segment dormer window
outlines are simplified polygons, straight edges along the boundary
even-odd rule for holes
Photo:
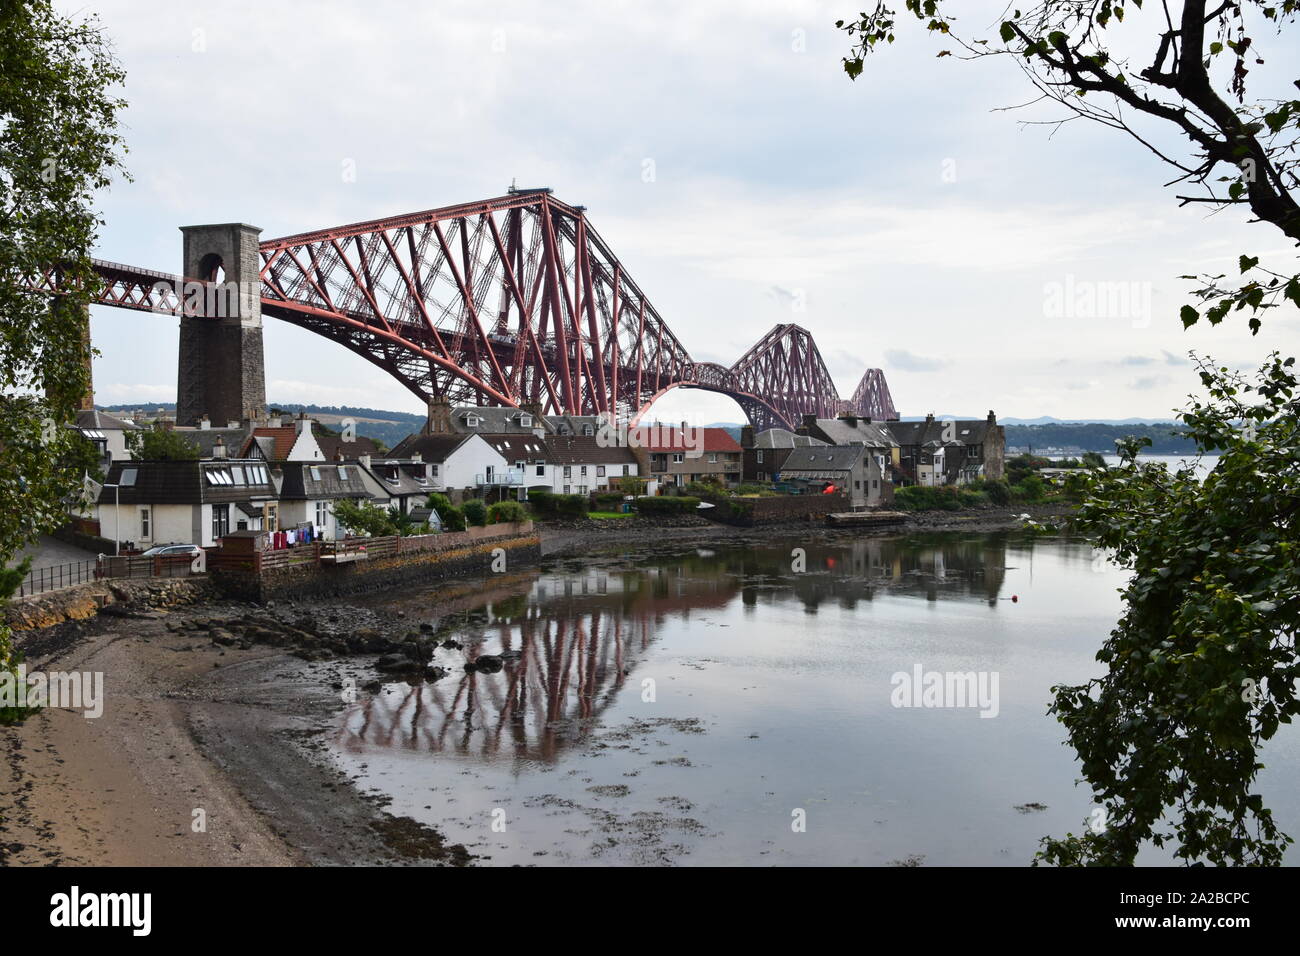
[[[519,418],[520,427],[531,428],[532,424],[532,419],[530,415],[526,414],[521,414]]]
[[[584,424],[582,434],[585,436],[590,436],[594,434],[594,427],[590,424]]]
[[[475,428],[479,427],[480,419],[475,413],[471,413],[466,416],[466,427]]]

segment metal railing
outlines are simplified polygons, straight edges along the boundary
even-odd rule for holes
[[[523,484],[524,476],[522,471],[513,470],[505,472],[496,472],[489,474],[476,474],[476,486],[518,486]]]
[[[96,580],[101,576],[97,559],[80,561],[34,569],[25,576],[18,588],[17,596],[21,597],[42,593]]]

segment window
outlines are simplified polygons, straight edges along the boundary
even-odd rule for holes
[[[572,466],[566,465],[563,469],[563,477],[568,478],[572,477]]]
[[[760,464],[764,463],[764,451],[760,449],[756,451],[756,463]]]
[[[580,475],[585,478],[588,474],[588,466],[582,465],[580,468]]]
[[[520,425],[523,427],[528,428],[532,426],[532,419],[530,415],[526,414],[521,414],[519,420]]]
[[[124,487],[135,486],[138,469],[131,467],[122,469],[119,479],[119,484]]]
[[[242,466],[231,466],[231,472],[234,482],[241,485],[245,483],[245,474]]]
[[[717,453],[710,453],[708,459],[709,463],[718,463],[718,457]]]
[[[230,532],[230,504],[213,504],[212,509],[212,536],[215,541]]]
[[[623,468],[622,475],[626,476],[630,474],[629,467],[631,466],[625,464],[621,467]]]
[[[585,436],[590,436],[594,434],[594,430],[592,424],[584,424],[582,430],[582,434]]]
[[[597,477],[606,477],[606,467],[602,465],[598,465],[596,469],[596,473]]]
[[[263,516],[264,524],[264,530],[271,532],[275,532],[279,530],[278,517],[278,504],[271,502],[264,504],[264,512]]]
[[[684,463],[684,453],[674,453],[672,457],[672,463]]]
[[[342,481],[348,481],[348,467],[340,464],[337,468],[338,478]]]
[[[150,512],[149,508],[145,507],[140,509],[140,522],[141,530],[140,535],[141,539],[146,540],[151,539],[151,529]]]
[[[479,427],[479,417],[472,413],[466,416],[466,423],[468,427],[473,428]]]
[[[571,487],[568,483],[563,486],[563,494],[567,495],[571,493]]]
[[[765,472],[761,471],[757,473],[757,480],[761,482],[767,480],[767,476]]]
[[[439,477],[439,465],[437,464],[430,465],[430,470],[433,477]]]
[[[545,464],[537,464],[536,467],[536,476],[543,477],[545,472]]]
[[[319,482],[321,479],[321,472],[318,466],[312,465],[314,466],[310,466],[310,474],[312,479]]]
[[[327,501],[316,501],[316,519],[315,524],[317,528],[323,530],[328,528],[329,512]]]

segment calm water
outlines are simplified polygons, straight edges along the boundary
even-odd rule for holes
[[[454,671],[435,685],[393,684],[346,712],[334,747],[339,761],[366,786],[392,798],[391,812],[413,815],[497,864],[883,864],[906,860],[934,864],[1027,864],[1043,835],[1078,831],[1092,808],[1059,725],[1045,714],[1053,683],[1082,681],[1098,672],[1093,656],[1117,617],[1123,575],[1080,542],[1015,536],[945,534],[838,542],[781,540],[767,546],[653,547],[556,563],[516,585],[484,593],[483,607],[438,623],[466,649],[439,651],[439,661]],[[979,707],[895,707],[893,676],[919,667],[924,671],[975,672],[997,677],[996,716],[981,717]],[[1263,790],[1284,829],[1300,835],[1299,766],[1293,734],[1274,749]],[[465,654],[519,652],[520,656],[497,674],[463,674]],[[417,594],[396,604],[417,620],[427,599]],[[793,548],[806,549],[805,571],[792,570]]]

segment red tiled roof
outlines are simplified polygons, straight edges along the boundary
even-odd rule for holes
[[[276,460],[286,460],[291,452],[296,441],[297,433],[295,426],[291,425],[276,428],[268,427],[259,427],[254,429],[252,435],[242,451],[241,456],[250,449],[252,437],[271,437],[274,441],[274,456]]]
[[[705,452],[741,452],[742,448],[724,428],[702,428],[688,429],[684,436],[681,427],[646,425],[629,430],[630,441],[634,444],[640,444],[651,452],[664,452],[689,450]]]

